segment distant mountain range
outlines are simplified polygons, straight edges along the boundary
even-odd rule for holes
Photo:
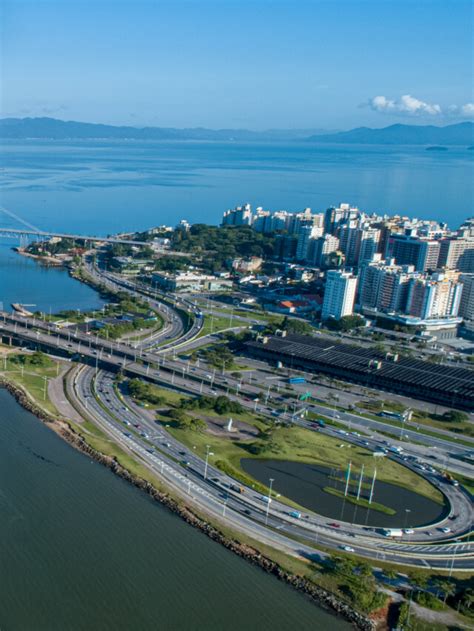
[[[206,140],[221,141],[240,140],[251,141],[306,140],[311,134],[320,133],[325,130],[318,129],[253,131],[244,129],[225,129],[215,130],[203,128],[179,128],[118,126],[70,121],[64,121],[46,117],[44,118],[8,118],[0,119],[0,137],[15,139],[126,139],[149,140]]]
[[[474,122],[464,122],[443,127],[395,124],[381,129],[362,127],[348,131],[327,133],[314,129],[253,131],[244,129],[225,129],[215,130],[203,128],[179,128],[118,126],[61,120],[50,118],[0,118],[0,138],[21,139],[116,139],[155,140],[264,141],[282,141],[303,140],[315,143],[418,145],[474,145]]]
[[[311,136],[308,140],[315,143],[372,144],[429,145],[472,145],[474,138],[474,122],[463,122],[456,124],[440,127],[430,125],[424,126],[396,124],[380,129],[374,129],[366,127],[357,128],[349,131]]]

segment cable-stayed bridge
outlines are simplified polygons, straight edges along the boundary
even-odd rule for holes
[[[85,235],[45,231],[38,228],[11,211],[3,207],[0,207],[0,212],[12,219],[22,226],[17,228],[5,227],[7,228],[0,227],[0,237],[14,238],[19,240],[33,238],[47,239],[54,237],[91,242],[118,243],[119,244],[136,245],[151,246],[150,242],[121,238],[119,236],[111,237],[107,237],[92,235]]]

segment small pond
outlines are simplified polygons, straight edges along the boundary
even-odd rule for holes
[[[289,461],[254,459],[241,459],[241,465],[246,473],[268,486],[269,478],[274,478],[273,488],[277,492],[312,511],[332,519],[376,527],[414,527],[431,523],[441,518],[447,508],[411,490],[377,480],[374,489],[373,501],[395,510],[395,514],[389,515],[380,511],[359,506],[327,492],[324,488],[331,488],[344,492],[345,481],[343,472],[318,465]],[[371,477],[363,479],[361,498],[369,499]],[[357,495],[358,478],[353,476],[349,491],[353,495]]]

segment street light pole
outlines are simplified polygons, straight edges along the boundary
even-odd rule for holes
[[[212,453],[214,452],[210,452],[210,446],[208,445],[206,445],[206,457],[205,462],[204,477],[205,481],[207,478],[208,464],[209,456],[214,454]]]
[[[451,562],[449,573],[449,578],[451,578],[453,572],[455,557],[456,552],[456,548],[455,544],[459,542],[457,541],[459,540],[455,539],[452,545],[453,545],[453,553],[452,557]]]
[[[271,501],[271,497],[272,487],[274,480],[275,479],[271,478],[269,480],[270,482],[268,498],[266,513],[265,521],[265,525],[269,524],[268,523],[269,510]]]

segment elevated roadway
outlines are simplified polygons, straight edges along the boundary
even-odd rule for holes
[[[232,491],[233,480],[211,465],[206,466],[205,462],[173,438],[162,428],[158,426],[139,408],[126,398],[121,397],[115,389],[113,375],[85,368],[75,377],[76,403],[85,402],[88,412],[92,412],[105,430],[113,433],[119,444],[138,453],[139,457],[151,466],[155,460],[161,461],[159,473],[174,471],[174,480],[179,480],[181,493],[188,497],[192,495],[200,501],[202,507],[215,512],[221,519],[235,521],[250,535],[256,526],[260,534],[266,533],[263,540],[277,548],[282,545],[296,555],[309,557],[319,553],[313,548],[315,544],[336,549],[349,544],[357,554],[371,558],[428,568],[459,570],[474,567],[474,546],[466,542],[425,545],[421,542],[404,543],[389,541],[373,532],[369,534],[361,527],[343,523],[341,529],[337,531],[328,526],[327,519],[309,512],[301,521],[291,518],[288,506],[274,499],[268,511],[259,494],[248,487],[243,495]]]
[[[186,367],[182,366],[181,374],[169,366],[165,368],[162,364],[158,369],[130,356],[130,349],[105,347],[101,347],[104,341],[100,339],[100,344],[96,345],[96,340],[89,339],[90,345],[85,344],[84,340],[76,340],[68,341],[65,337],[29,327],[19,326],[18,322],[11,323],[3,322],[3,335],[10,335],[17,340],[23,340],[29,342],[33,347],[38,346],[45,349],[66,354],[74,353],[95,366],[92,370],[92,374],[99,374],[100,368],[104,367],[115,371],[120,369],[132,376],[137,376],[148,379],[162,385],[170,386],[192,394],[213,394],[215,388],[221,386],[210,380],[206,382],[202,379],[186,372]],[[472,524],[472,507],[470,503],[460,490],[456,490],[457,494],[452,501],[453,507],[458,516],[453,529],[453,536],[459,536],[468,532]],[[241,403],[248,407],[252,408],[254,403],[245,399],[240,399]],[[423,536],[417,542],[415,535],[411,545],[423,545]],[[337,435],[336,430],[328,429],[329,434]],[[447,537],[438,535],[441,542]],[[440,548],[439,552],[445,554],[446,550]],[[451,486],[448,492],[455,491]],[[363,536],[357,532],[356,537]],[[434,477],[429,481],[436,482]],[[430,538],[430,544],[435,542]]]

